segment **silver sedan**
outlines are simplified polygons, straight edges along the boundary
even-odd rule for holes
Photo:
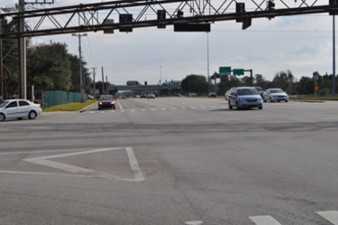
[[[1,100],[0,103],[0,121],[5,121],[3,120],[14,118],[21,119],[25,118],[34,119],[39,115],[41,115],[42,111],[41,106],[40,104],[36,104],[30,101],[23,99],[10,99],[6,100]]]

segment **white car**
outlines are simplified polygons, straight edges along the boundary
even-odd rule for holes
[[[268,101],[273,102],[278,102],[283,101],[288,102],[289,98],[288,94],[286,92],[279,88],[272,88],[265,90],[265,92],[263,94],[263,98],[264,102]]]
[[[34,119],[38,116],[42,114],[41,104],[36,104],[30,101],[23,99],[10,99],[6,100],[1,100],[0,103],[0,121],[5,121],[3,120],[15,118],[20,119],[25,118]]]

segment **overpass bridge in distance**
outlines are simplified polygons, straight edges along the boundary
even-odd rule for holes
[[[114,88],[119,91],[130,91],[134,90],[153,91],[170,90],[174,90],[173,89],[177,90],[181,90],[181,86],[175,85],[174,86],[170,85],[115,85]]]

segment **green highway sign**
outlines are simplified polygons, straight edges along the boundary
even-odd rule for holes
[[[244,69],[233,69],[233,75],[244,75]]]
[[[219,67],[219,73],[223,75],[226,75],[231,73],[231,67]]]

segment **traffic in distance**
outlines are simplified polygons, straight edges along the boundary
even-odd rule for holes
[[[225,94],[225,99],[228,103],[229,109],[233,109],[233,107],[238,109],[247,108],[254,108],[263,109],[263,102],[282,102],[280,101],[288,102],[289,98],[288,94],[280,88],[270,88],[264,91],[261,87],[235,87],[228,90]]]
[[[280,88],[270,88],[264,91],[261,87],[233,87],[225,93],[225,99],[228,104],[229,109],[237,108],[235,109],[254,108],[263,109],[263,102],[282,102],[280,101],[288,102],[289,98],[288,94]],[[5,100],[0,100],[0,122],[9,119],[18,119],[20,120],[24,118],[34,119],[42,114],[42,108],[40,103],[22,99],[9,99]],[[97,102],[98,110],[105,109],[105,108],[112,109],[116,109],[116,105],[115,96],[106,94],[108,95],[102,95],[98,98]],[[134,97],[150,99],[155,99],[156,95],[153,93],[146,93],[144,92],[139,95]],[[199,95],[195,92],[190,92],[186,95],[189,97],[196,97]],[[215,97],[218,95],[214,92],[209,92],[208,97]],[[122,99],[125,99],[129,96],[123,94],[119,97]],[[183,95],[177,95],[180,97]]]

